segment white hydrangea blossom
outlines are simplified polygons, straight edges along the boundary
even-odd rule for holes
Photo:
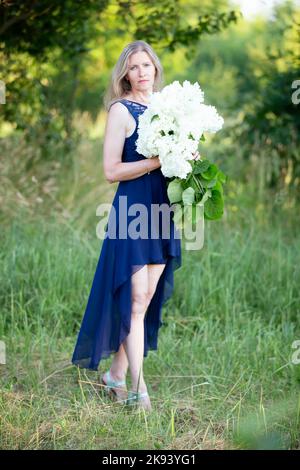
[[[136,148],[138,152],[148,158],[158,155],[161,163],[161,170],[165,177],[177,177],[185,179],[192,169],[189,160],[193,160],[192,154],[197,151],[200,138],[204,132],[214,133],[222,128],[224,121],[214,106],[204,105],[204,94],[198,82],[192,84],[186,80],[181,84],[177,80],[167,86],[160,92],[155,92],[151,94],[149,106],[139,117],[138,136],[136,143]]]

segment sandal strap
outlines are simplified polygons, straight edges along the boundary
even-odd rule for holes
[[[108,387],[115,388],[119,386],[127,384],[125,380],[119,381],[113,380],[110,373],[110,371],[109,369],[106,373],[107,378],[106,382],[106,386]]]
[[[130,390],[128,392],[128,399],[139,399],[145,397],[149,396],[148,395],[148,392],[137,392]]]

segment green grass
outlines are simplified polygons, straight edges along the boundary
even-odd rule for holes
[[[299,432],[300,414],[299,388],[300,366],[292,363],[292,342],[300,338],[299,322],[300,238],[295,217],[280,206],[272,209],[256,205],[251,213],[246,204],[234,210],[229,199],[228,209],[222,221],[206,223],[204,248],[199,251],[183,251],[183,266],[175,273],[175,292],[163,310],[164,325],[160,329],[158,351],[150,351],[144,363],[144,373],[154,408],[150,416],[132,411],[112,402],[104,395],[99,385],[97,372],[77,369],[70,361],[102,243],[94,235],[94,228],[80,232],[72,221],[64,223],[54,217],[39,218],[34,222],[19,218],[2,229],[0,297],[1,301],[0,338],[6,342],[6,364],[1,366],[1,391],[0,408],[1,422],[0,447],[4,449],[219,449],[242,448],[300,448]],[[105,370],[111,362],[110,358],[100,362],[100,371]]]

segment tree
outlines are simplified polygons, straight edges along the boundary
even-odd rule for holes
[[[87,0],[83,2],[72,0],[26,0],[21,3],[15,0],[5,0],[0,5],[1,27],[0,57],[3,64],[1,72],[5,82],[7,92],[2,121],[10,122],[16,130],[22,130],[28,140],[38,141],[44,158],[51,155],[49,143],[64,141],[66,149],[71,149],[76,140],[72,123],[72,119],[76,109],[83,111],[86,103],[78,94],[84,61],[97,41],[106,44],[112,38],[125,41],[130,35],[131,40],[142,38],[154,46],[161,44],[166,50],[174,51],[176,47],[183,46],[188,47],[187,54],[193,54],[193,46],[203,34],[212,34],[225,28],[238,19],[238,13],[227,8],[217,13],[207,7],[215,5],[215,1],[203,1],[206,8],[193,25],[184,22],[184,12],[187,7],[195,13],[198,3],[194,1],[182,2],[178,0],[120,0],[117,4],[109,0]],[[89,101],[90,111],[99,107],[102,90],[95,89],[99,94],[99,104],[93,100]],[[109,70],[112,62],[106,65]]]

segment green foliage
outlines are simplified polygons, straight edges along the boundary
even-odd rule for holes
[[[177,208],[177,213],[174,219],[178,226],[182,226],[181,215],[188,212],[187,207],[192,205],[192,214],[191,221],[194,225],[197,221],[197,206],[204,206],[204,218],[211,220],[216,220],[222,217],[224,208],[223,185],[226,181],[226,175],[220,170],[216,164],[210,162],[206,159],[191,161],[192,169],[185,181],[179,178],[168,178],[167,193],[171,204],[176,203],[180,205],[180,208]]]
[[[74,57],[79,54],[87,51],[86,42],[95,34],[96,28],[95,18],[107,7],[108,0],[87,0],[84,2],[79,2],[72,0],[45,0],[33,1],[27,0],[20,2],[17,0],[9,0],[9,2],[1,2],[0,9],[2,20],[0,30],[1,38],[5,46],[6,53],[28,53],[30,56],[39,58],[43,60],[51,50],[58,48],[62,50],[65,58],[70,57]]]
[[[216,135],[207,148],[208,153],[217,161],[222,161],[231,174],[261,188],[265,186],[277,191],[287,187],[296,192],[300,199],[300,123],[299,104],[292,100],[292,95],[296,96],[296,91],[300,74],[299,37],[300,9],[288,1],[276,7],[274,17],[267,19],[259,19],[238,24],[236,28],[231,28],[221,35],[203,39],[199,46],[199,52],[191,68],[192,79],[199,81],[205,90],[207,100],[221,109],[225,118],[225,127],[221,135]],[[251,175],[246,171],[251,169]]]
[[[260,75],[257,80],[257,88],[252,95],[251,100],[244,106],[243,121],[237,130],[238,139],[242,144],[246,159],[252,147],[265,154],[270,166],[269,178],[267,182],[269,187],[281,187],[285,182],[295,188],[299,187],[300,179],[300,122],[299,103],[293,102],[293,85],[300,77],[300,54],[298,45],[300,38],[300,11],[296,12],[295,7],[288,3],[277,8],[276,17],[266,26],[265,36],[267,43],[265,57],[263,61],[259,58]]]
[[[117,50],[121,51],[126,41],[142,38],[156,48],[161,47],[170,53],[179,46],[190,47],[201,36],[214,33],[227,27],[238,18],[235,11],[228,11],[227,2],[222,3],[224,10],[216,13],[210,9],[214,2],[208,1],[203,3],[196,27],[185,22],[185,12],[198,6],[194,0],[186,2],[164,0],[142,1],[115,2],[108,0],[88,0],[84,2],[52,0],[30,1],[19,2],[14,0],[0,4],[2,23],[0,28],[1,34],[0,57],[2,65],[1,74],[5,79],[7,93],[0,124],[10,123],[13,130],[22,131],[28,144],[38,143],[42,160],[51,159],[58,142],[63,141],[62,156],[71,158],[71,153],[78,144],[79,136],[74,125],[74,118],[77,112],[89,111],[95,120],[101,106],[101,98],[110,78],[111,69],[117,58]]]
[[[9,122],[18,131],[22,131],[28,144],[36,143],[39,147],[42,161],[51,159],[55,149],[61,145],[60,155],[66,157],[78,144],[79,135],[73,125],[73,119],[76,108],[75,98],[78,86],[78,76],[83,55],[89,51],[88,42],[95,38],[97,27],[96,19],[107,4],[106,0],[89,0],[83,3],[70,0],[63,2],[57,0],[33,2],[29,1],[21,2],[12,0],[8,3],[2,2],[0,7],[2,16],[0,56],[3,61],[1,75],[5,77],[6,91],[6,103],[3,107],[2,124]]]

